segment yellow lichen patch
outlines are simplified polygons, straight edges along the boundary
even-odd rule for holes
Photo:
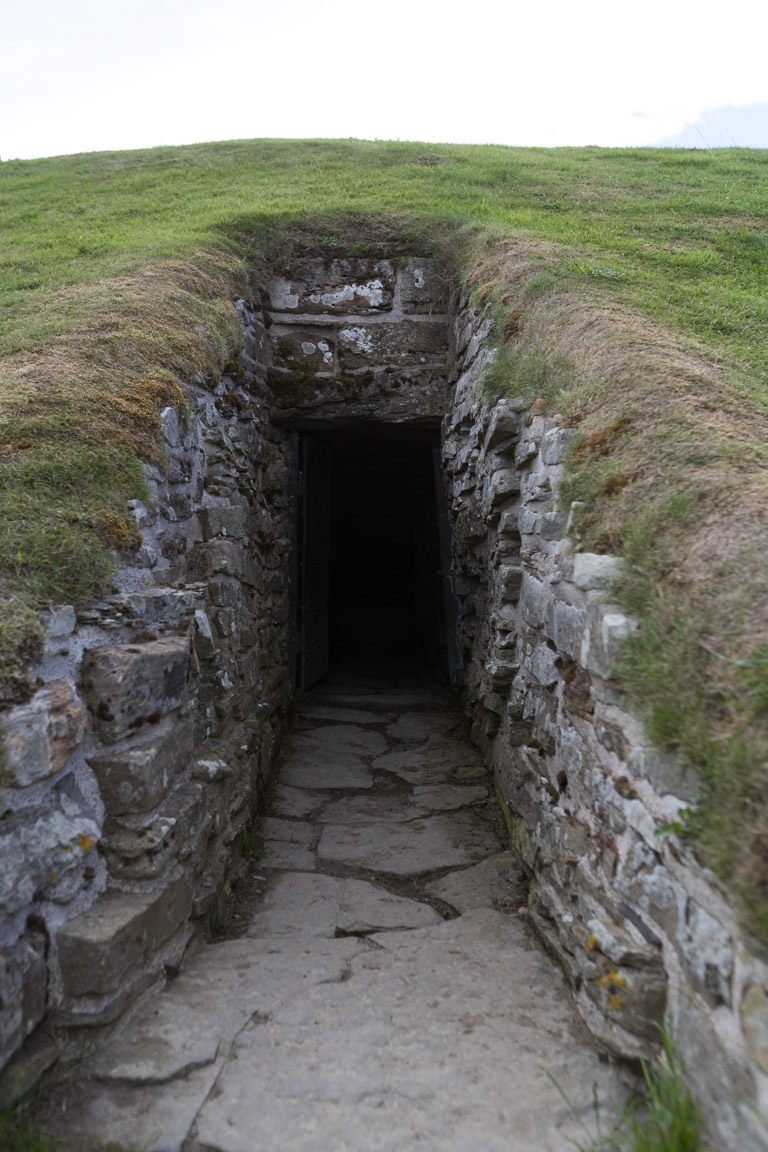
[[[596,982],[601,989],[606,992],[613,993],[617,990],[626,988],[627,982],[625,978],[616,971],[610,971],[597,977]]]
[[[52,868],[49,872],[49,879],[52,883],[54,881],[56,877],[56,872]]]
[[[82,833],[78,833],[78,847],[83,854],[87,854],[92,850],[95,845],[95,840],[92,838]]]
[[[587,941],[586,946],[586,950],[590,951],[594,950],[597,945],[597,940],[594,935],[590,935]]]

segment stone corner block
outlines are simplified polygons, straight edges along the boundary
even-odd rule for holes
[[[589,553],[576,553],[573,558],[573,583],[579,588],[585,591],[607,589],[611,588],[620,575],[622,568],[622,562],[620,558],[608,555]]]
[[[81,668],[81,688],[94,720],[95,731],[104,742],[113,743],[147,723],[154,723],[164,714],[179,706],[185,694],[190,662],[190,647],[189,636],[171,636],[140,644],[112,645],[84,650]]]
[[[149,895],[121,893],[108,895],[97,902],[90,910],[63,926],[57,933],[58,954],[64,992],[67,997],[108,994],[118,987],[133,967],[150,961],[152,956],[189,916],[191,911],[191,893],[186,877],[180,876],[160,891]]]
[[[63,768],[82,740],[87,727],[87,716],[85,708],[70,683],[64,679],[48,682],[30,701],[11,710],[4,718],[3,725],[7,767],[17,787],[24,787],[55,774]]]
[[[87,762],[96,776],[107,815],[114,816],[153,810],[166,794],[179,774],[191,760],[193,749],[193,722],[191,718],[181,719],[162,720],[157,727],[133,739],[130,746],[86,756]]]

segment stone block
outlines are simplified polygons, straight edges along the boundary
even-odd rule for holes
[[[189,670],[190,639],[186,636],[169,636],[148,643],[85,649],[81,669],[81,683],[83,694],[94,719],[95,731],[104,742],[113,743],[147,723],[155,723],[166,713],[179,706],[184,698]]]
[[[613,606],[594,603],[588,606],[586,614],[586,624],[582,641],[580,663],[591,673],[605,679],[611,678],[614,665],[620,653],[621,644],[630,638],[637,629],[637,623]]]
[[[37,892],[75,870],[96,845],[101,832],[83,798],[73,783],[66,779],[47,799],[45,805],[37,805],[22,809],[0,821],[0,906],[6,914],[12,914],[31,902]]]
[[[560,652],[572,659],[576,659],[581,647],[583,633],[586,617],[585,611],[558,600],[553,600],[548,622],[548,626],[551,638]]]
[[[341,367],[345,370],[387,365],[399,366],[416,365],[444,365],[448,358],[448,326],[442,322],[404,320],[392,324],[366,325],[362,323],[342,327],[338,334],[339,352]]]
[[[46,940],[42,933],[30,931],[14,943],[12,947],[0,950],[0,1069],[8,1060],[42,1019],[45,1013],[47,985]]]
[[[573,582],[578,587],[584,590],[593,590],[610,589],[621,573],[621,559],[612,556],[588,553],[577,553],[573,559]]]
[[[522,587],[523,573],[521,566],[506,565],[499,568],[499,584],[502,597],[505,602],[510,603],[514,603],[518,601]]]
[[[520,533],[518,519],[518,509],[511,508],[504,511],[501,516],[498,527],[498,534],[510,537],[516,537],[519,541]]]
[[[503,442],[519,435],[524,407],[524,403],[515,399],[505,400],[501,399],[495,406],[492,412],[485,444],[485,452],[490,451]]]
[[[549,688],[559,680],[559,673],[556,665],[557,653],[545,643],[541,643],[535,648],[530,661],[530,671],[541,686]]]
[[[444,313],[448,308],[448,295],[445,282],[439,278],[433,259],[421,257],[410,257],[401,275],[400,282],[402,311],[407,314]]]
[[[524,571],[522,588],[520,600],[522,615],[526,623],[533,627],[543,627],[546,621],[549,593],[547,586],[529,573]]]
[[[87,716],[85,708],[69,682],[58,679],[47,684],[27,703],[11,710],[3,719],[7,768],[17,786],[24,787],[57,773],[64,767],[84,736],[87,726]]]
[[[57,933],[58,954],[64,992],[67,997],[107,994],[117,989],[134,967],[149,962],[152,956],[189,916],[191,911],[191,893],[185,877],[178,877],[160,891],[149,895],[121,893],[108,895],[100,900],[87,912],[66,924]]]
[[[560,540],[566,535],[568,518],[568,513],[555,510],[542,514],[539,518],[539,522],[537,531],[543,540],[551,541]]]
[[[73,605],[58,605],[45,610],[40,613],[41,622],[45,632],[46,641],[58,640],[72,634],[76,626],[76,615]]]
[[[555,428],[546,433],[542,439],[541,450],[541,460],[546,465],[560,465],[564,460],[568,444],[576,434],[576,430],[567,428]]]
[[[500,469],[493,473],[486,483],[483,495],[483,513],[486,519],[491,519],[500,515],[502,507],[518,496],[520,489],[520,480],[512,469]]]
[[[203,539],[207,541],[217,536],[224,536],[234,540],[248,539],[250,526],[250,516],[248,507],[243,505],[223,506],[200,508],[198,514],[203,535]]]
[[[193,749],[193,720],[172,718],[161,721],[151,732],[133,739],[129,747],[87,756],[87,762],[96,775],[107,815],[112,816],[153,810],[172,786],[175,779],[191,761]]]
[[[273,331],[270,336],[272,366],[312,374],[319,373],[332,373],[334,369],[335,343],[328,332],[298,329]]]
[[[391,261],[366,258],[351,258],[328,261],[321,259],[309,259],[293,264],[290,279],[278,278],[269,285],[267,307],[274,311],[291,313],[348,315],[377,313],[391,310],[394,295],[396,272]]]

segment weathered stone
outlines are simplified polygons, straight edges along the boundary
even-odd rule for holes
[[[182,875],[157,893],[146,895],[121,893],[104,896],[87,912],[64,925],[57,933],[59,961],[65,995],[70,997],[104,994],[116,989],[134,966],[147,962],[189,915],[191,910],[191,894],[186,880]]]
[[[283,874],[271,885],[247,934],[256,937],[285,935],[333,938],[341,934],[361,934],[381,930],[418,928],[441,923],[441,917],[427,905],[394,895],[368,882],[354,879],[342,879],[305,872]]]
[[[22,809],[0,821],[0,906],[6,914],[14,912],[31,902],[37,891],[73,872],[93,849],[100,836],[100,828],[76,787],[68,779],[42,804]]]
[[[300,737],[293,737],[293,744],[299,743],[303,747],[311,747],[310,741],[340,749],[350,749],[358,755],[380,755],[386,750],[387,744],[383,736],[352,724],[336,724],[307,730],[301,733]]]
[[[543,436],[541,447],[541,460],[546,465],[559,465],[564,461],[568,444],[576,434],[576,429],[564,428],[553,428]]]
[[[350,751],[342,750],[338,751],[314,741],[309,741],[290,752],[290,758],[280,772],[280,782],[291,787],[316,790],[322,788],[371,788],[374,782],[371,770],[365,767],[361,759]]]
[[[275,367],[311,374],[333,372],[335,359],[335,343],[327,332],[308,329],[281,329],[271,332],[272,362]]]
[[[500,400],[493,408],[485,444],[486,452],[490,451],[505,440],[515,437],[519,434],[521,422],[521,403],[516,400]]]
[[[188,570],[197,578],[221,576],[229,577],[253,587],[257,585],[257,576],[254,559],[251,553],[242,542],[228,539],[221,536],[216,536],[202,544],[196,545],[191,551],[188,562]]]
[[[481,1148],[486,1152],[524,1152],[536,1148],[562,1152],[583,1136],[582,1119],[592,1106],[595,1082],[601,1109],[605,1110],[611,1075],[576,1041],[557,969],[529,948],[522,925],[489,909],[447,923],[417,930],[377,933],[378,950],[352,958],[345,983],[316,985],[242,1030],[216,1086],[197,1115],[195,1138],[201,1147],[226,1152],[249,1152],[260,1142],[294,1152],[312,1147],[406,1149],[420,1144],[439,1150]],[[509,1063],[510,1035],[517,1036],[520,1058]],[[541,1069],[546,1067],[573,1105],[564,1105],[558,1089]],[[514,988],[510,987],[509,972],[518,974]]]
[[[522,586],[523,572],[521,566],[508,566],[504,565],[499,570],[499,585],[502,597],[507,602],[516,603],[519,599]]]
[[[408,314],[421,313],[434,313],[447,312],[447,283],[439,277],[433,259],[421,257],[410,257],[401,275],[401,303],[403,312]]]
[[[620,575],[622,563],[620,559],[612,556],[589,553],[577,553],[573,558],[573,581],[576,586],[584,590],[610,589]]]
[[[318,848],[318,857],[322,860],[358,866],[372,871],[401,876],[418,874],[441,868],[463,866],[480,861],[494,846],[487,823],[467,811],[449,815],[438,815],[403,823],[373,823],[364,828],[326,824]]]
[[[113,743],[129,732],[147,723],[155,723],[164,714],[179,706],[185,695],[189,666],[189,638],[180,636],[171,636],[141,644],[85,649],[81,667],[81,684],[97,733],[105,742]]]
[[[513,470],[503,469],[493,473],[487,483],[484,491],[482,504],[483,514],[486,519],[496,517],[500,514],[502,506],[517,496],[520,490],[520,481]]]
[[[365,258],[355,258],[329,261],[318,259],[303,260],[293,265],[290,279],[277,279],[270,284],[268,291],[269,300],[268,305],[273,310],[308,314],[325,313],[345,315],[383,312],[391,310],[395,284],[395,269],[390,261]]]
[[[406,320],[384,325],[367,325],[363,323],[342,327],[338,334],[339,357],[342,369],[351,370],[378,365],[441,365],[446,363],[448,343],[447,326],[441,322]]]
[[[226,536],[234,540],[240,540],[248,537],[250,516],[247,506],[235,505],[225,507],[207,507],[199,509],[198,513],[204,540],[209,540],[218,535]]]
[[[461,725],[459,718],[452,712],[442,714],[430,712],[423,713],[413,712],[406,712],[398,720],[387,727],[387,734],[391,739],[408,743],[421,743],[432,737],[442,737],[457,732]],[[387,746],[384,742],[379,750],[377,754],[382,753]]]
[[[586,622],[581,645],[580,663],[591,673],[606,679],[610,678],[615,663],[619,656],[621,644],[630,638],[637,629],[637,623],[614,607],[593,602],[587,609]]]
[[[46,1006],[47,971],[46,962],[46,940],[42,934],[32,931],[25,934],[10,947],[0,950],[0,1069],[4,1066],[9,1058],[43,1018]]]
[[[37,692],[28,703],[14,708],[3,717],[6,766],[17,786],[24,787],[57,773],[64,767],[84,736],[87,724],[86,709],[67,680],[50,681]]]
[[[87,756],[87,761],[97,777],[106,811],[111,816],[137,812],[148,812],[155,808],[179,774],[191,761],[193,746],[193,723],[191,719],[166,719],[150,732],[133,739],[130,747]]]
[[[469,868],[451,872],[439,880],[428,883],[426,889],[431,895],[451,905],[462,914],[478,908],[496,908],[503,911],[516,911],[521,903],[525,903],[523,881],[519,865],[508,852],[493,856]]]
[[[73,633],[77,623],[75,611],[73,605],[58,605],[40,612],[40,619],[45,631],[46,642],[59,640]]]

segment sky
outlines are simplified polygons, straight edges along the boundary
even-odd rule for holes
[[[549,146],[570,145],[632,146],[657,145],[768,147],[768,5],[760,0],[730,0],[726,7],[692,0],[644,0],[643,5],[611,0],[462,0],[274,0],[105,0],[0,0],[0,160],[255,137],[326,137]]]

